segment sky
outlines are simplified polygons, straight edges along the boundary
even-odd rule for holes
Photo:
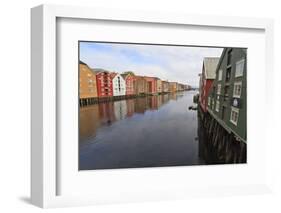
[[[91,68],[101,68],[109,71],[121,73],[125,71],[133,71],[136,75],[157,77],[162,80],[175,81],[181,83],[190,85],[194,87],[198,87],[199,78],[198,74],[202,72],[203,57],[220,57],[223,48],[203,47],[175,46],[155,45],[122,44],[116,43],[106,43],[84,42],[80,42],[80,60],[86,63]]]

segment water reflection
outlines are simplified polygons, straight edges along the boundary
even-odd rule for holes
[[[93,105],[90,107],[80,108],[80,129],[79,127],[80,135],[80,142],[84,140],[83,139],[92,137],[97,135],[96,134],[97,129],[100,125],[100,118],[99,105]]]
[[[98,169],[121,168],[189,165],[195,165],[205,163],[198,157],[197,124],[197,111],[188,111],[188,106],[192,105],[192,99],[195,92],[189,91],[185,92],[138,98],[98,104],[80,108],[80,132],[79,155],[79,169]]]
[[[114,112],[116,120],[120,120],[125,118],[127,115],[127,105],[126,100],[120,100],[122,101],[118,101],[114,102]]]

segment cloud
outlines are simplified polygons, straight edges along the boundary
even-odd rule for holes
[[[203,57],[220,57],[223,48],[175,46],[157,45],[146,45],[124,44],[101,43],[87,42],[80,42],[80,59],[93,68],[103,68],[111,71],[122,72],[130,70],[134,72],[138,75],[145,75],[158,77],[163,80],[176,81],[194,86],[198,86],[199,77],[198,76],[202,69]]]

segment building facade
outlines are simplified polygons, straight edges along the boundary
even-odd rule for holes
[[[147,82],[147,93],[150,94],[156,94],[157,92],[157,79],[154,77],[144,77]]]
[[[156,82],[157,92],[159,94],[163,92],[162,89],[162,81],[158,78],[156,78]]]
[[[113,96],[122,96],[126,95],[126,82],[122,76],[118,73],[111,73],[110,76],[112,80],[112,86],[113,92]]]
[[[177,91],[184,91],[185,89],[185,85],[183,84],[178,83],[177,86]]]
[[[169,91],[172,93],[177,92],[177,82],[169,82]]]
[[[144,77],[140,76],[135,76],[135,91],[136,95],[142,95],[147,94],[148,90],[147,92],[148,84]]]
[[[213,117],[229,132],[233,133],[238,140],[241,141],[246,142],[246,137],[247,127],[246,123],[247,99],[247,83],[246,79],[247,69],[247,50],[242,48],[225,48],[223,51],[216,70],[216,77],[211,88],[208,98],[208,110]]]
[[[126,85],[126,95],[134,95],[135,93],[135,77],[134,75],[130,73],[125,73],[127,74],[122,74],[120,75],[124,78]]]
[[[99,99],[100,98],[108,98],[113,96],[113,89],[112,80],[110,74],[110,72],[102,69],[95,69],[96,73],[97,89]]]
[[[96,75],[94,71],[85,63],[81,61],[79,63],[79,93],[80,99],[86,99],[93,98],[97,98],[98,95],[97,92]]]
[[[211,88],[213,82],[216,76],[216,70],[219,60],[219,58],[217,57],[207,57],[203,59],[202,72],[200,76],[200,80],[199,97],[199,102],[202,109],[205,113],[207,111],[207,107],[208,95]]]
[[[169,91],[169,82],[167,81],[162,81],[162,92],[164,93],[168,93]]]

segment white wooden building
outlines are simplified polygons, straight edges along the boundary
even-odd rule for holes
[[[113,73],[111,74],[113,89],[113,96],[124,96],[126,93],[126,83],[123,77],[118,73]]]

